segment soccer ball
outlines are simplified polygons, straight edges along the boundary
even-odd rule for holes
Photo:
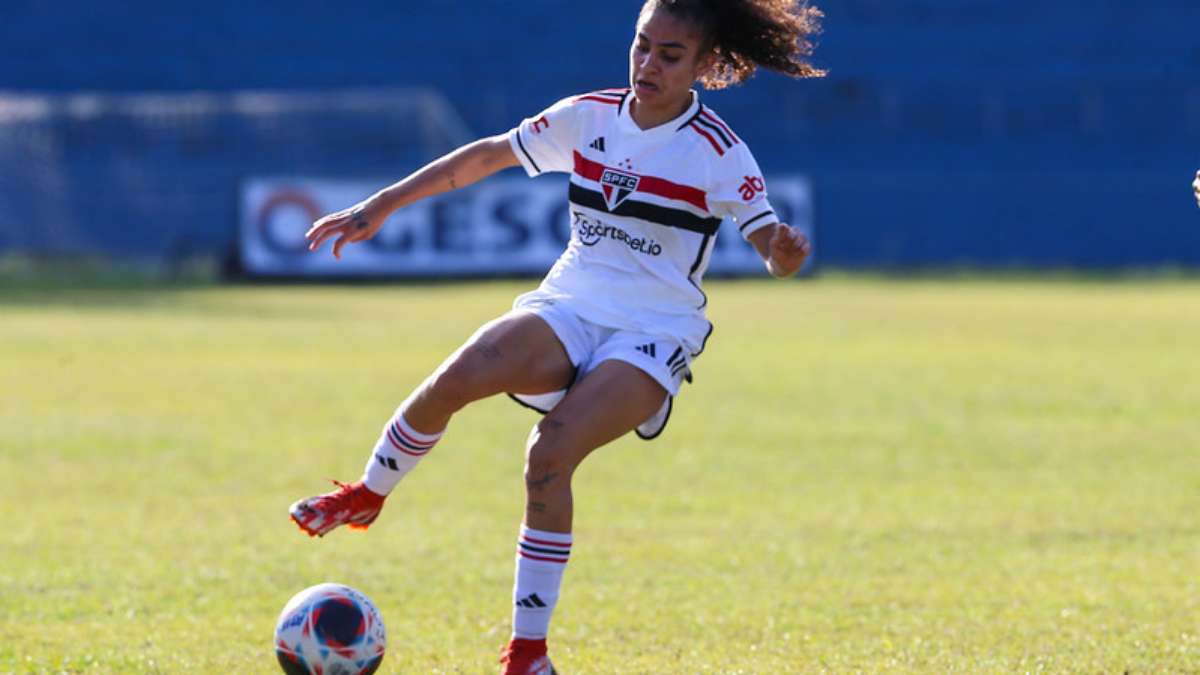
[[[385,650],[385,628],[378,610],[368,598],[357,590],[340,584],[325,583],[302,590],[290,599],[281,613],[275,628],[274,643],[279,664],[287,675],[368,675],[375,672],[382,662]]]

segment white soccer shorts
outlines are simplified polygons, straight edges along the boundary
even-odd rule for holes
[[[561,342],[576,370],[574,379],[578,381],[607,359],[624,361],[647,373],[667,391],[667,396],[659,410],[634,430],[641,439],[650,440],[661,434],[669,419],[674,400],[683,381],[692,379],[690,368],[692,357],[681,341],[669,337],[603,327],[583,319],[571,310],[569,300],[545,297],[535,291],[519,297],[514,304],[514,310],[531,313],[545,320]],[[544,414],[565,397],[567,389],[543,394],[509,394],[515,401]]]

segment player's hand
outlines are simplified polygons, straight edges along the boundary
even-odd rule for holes
[[[1193,187],[1194,194],[1196,198],[1198,206],[1200,206],[1200,171],[1197,171],[1195,180],[1192,185]]]
[[[311,252],[317,250],[328,240],[337,237],[333,247],[333,257],[340,259],[341,249],[348,243],[364,241],[374,236],[382,226],[388,214],[382,211],[372,200],[368,199],[351,207],[325,216],[315,222],[305,235],[309,243],[308,247]]]
[[[769,262],[771,272],[774,276],[781,277],[791,276],[798,272],[811,253],[812,247],[811,243],[808,239],[799,229],[780,223],[775,227],[768,244]]]

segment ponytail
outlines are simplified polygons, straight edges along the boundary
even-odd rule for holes
[[[700,80],[706,89],[720,89],[739,84],[748,79],[761,67],[796,78],[822,77],[826,73],[808,62],[815,46],[813,38],[820,32],[821,11],[804,0],[647,0],[642,10],[642,16],[659,9],[695,23],[702,29],[705,45],[715,56],[714,66]]]

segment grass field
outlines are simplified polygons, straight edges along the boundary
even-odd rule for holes
[[[750,282],[709,284],[716,331],[662,438],[652,444],[625,438],[590,457],[576,479],[576,545],[551,637],[552,656],[562,673],[1021,672],[1139,673],[1200,672],[1200,285],[1197,281],[901,280],[832,277],[804,283]],[[522,443],[535,416],[498,397],[461,413],[442,444],[403,485],[371,531],[304,538],[284,515],[290,501],[327,488],[326,477],[354,478],[390,411],[420,379],[481,322],[503,311],[526,282],[469,285],[376,287],[207,287],[149,290],[0,289],[0,673],[270,673],[276,668],[270,642],[274,619],[292,592],[327,579],[355,585],[376,600],[388,626],[390,648],[384,672],[490,673],[508,633],[514,539],[522,508]]]

